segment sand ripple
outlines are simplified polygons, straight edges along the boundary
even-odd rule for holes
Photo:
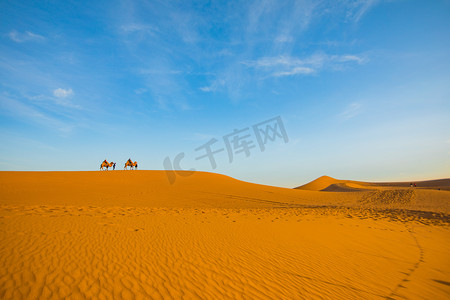
[[[335,298],[337,294],[342,298],[377,299],[391,297],[426,295],[434,299],[443,298],[449,288],[435,280],[446,282],[449,266],[436,261],[447,254],[442,248],[449,245],[448,223],[442,215],[408,217],[407,213],[399,219],[393,219],[388,211],[375,211],[340,208],[218,209],[189,209],[128,207],[2,206],[0,210],[0,299],[79,299],[83,298],[164,299],[196,298],[207,299],[225,298],[230,299],[243,298],[262,299]],[[440,237],[434,241],[423,238],[424,232]],[[418,280],[422,280],[420,290],[415,287]],[[401,247],[401,253],[394,250]],[[436,242],[444,243],[438,247]]]

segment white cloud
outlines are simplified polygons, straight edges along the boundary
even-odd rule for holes
[[[271,75],[275,77],[289,76],[301,74],[310,74],[315,72],[315,70],[311,68],[307,67],[296,67],[288,71],[286,71],[276,72]]]
[[[258,68],[270,67],[279,66],[288,66],[301,65],[305,63],[302,60],[295,58],[283,56],[279,56],[275,57],[264,57],[259,59],[255,61],[244,62],[244,64],[250,66]]]
[[[226,83],[227,82],[223,79],[219,79],[221,80],[216,80],[209,86],[205,86],[200,88],[201,91],[206,92],[214,92],[218,90],[219,88],[223,87]]]
[[[58,88],[53,91],[53,95],[58,98],[65,98],[73,95],[74,94],[71,88],[67,89]]]
[[[206,87],[201,87],[200,90],[206,92],[212,92],[213,90],[214,89],[210,86],[204,86]]]
[[[361,57],[354,55],[343,55],[341,56],[334,56],[333,59],[338,62],[349,62],[353,61],[359,63],[357,64],[361,64],[365,62],[366,62],[367,59],[363,57]]]
[[[21,33],[15,30],[13,30],[7,35],[11,38],[10,39],[16,42],[21,43],[28,41],[34,41],[45,40],[45,37],[42,36],[29,31],[27,31],[23,33]]]
[[[245,65],[257,69],[263,72],[269,73],[269,77],[273,77],[292,76],[301,74],[305,75],[314,73],[322,69],[326,69],[327,68],[337,70],[345,64],[357,62],[355,63],[361,64],[367,61],[367,59],[363,57],[355,55],[329,55],[322,53],[317,53],[308,57],[300,59],[301,58],[286,56],[264,57],[254,61],[247,61],[242,63]]]

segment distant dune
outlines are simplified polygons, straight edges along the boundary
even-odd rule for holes
[[[407,299],[447,299],[450,294],[450,202],[449,179],[421,182],[416,182],[418,188],[410,188],[408,183],[372,183],[335,179],[325,176],[295,189],[280,188],[244,182],[219,174],[196,172],[192,176],[178,177],[172,186],[167,179],[164,171],[98,171],[94,172],[0,172],[0,299],[181,299]]]
[[[410,183],[415,183],[417,186],[417,188],[436,189],[446,190],[450,190],[450,179],[448,178],[446,179],[442,179],[423,181],[401,182],[386,182],[372,183],[379,186],[401,187],[409,187]]]
[[[442,179],[423,181],[397,182],[367,182],[347,180],[340,180],[327,176],[322,176],[306,184],[295,188],[295,189],[317,191],[334,191],[338,192],[363,191],[373,189],[381,189],[384,187],[403,188],[408,187],[412,184],[416,184],[415,188],[424,189],[446,190],[450,190],[450,179]]]
[[[371,189],[368,187],[370,184],[358,181],[344,180],[340,180],[327,176],[321,176],[315,180],[302,186],[296,187],[296,189],[304,190],[317,191],[329,191],[340,192],[357,191]]]

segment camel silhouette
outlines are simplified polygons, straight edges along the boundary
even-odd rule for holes
[[[130,169],[133,169],[133,166],[136,170],[137,169],[137,165],[138,166],[136,161],[134,162],[130,161],[132,160],[130,159],[129,158],[125,164],[124,169],[128,169],[127,168],[129,165]]]
[[[105,159],[100,166],[100,170],[104,170],[105,167],[107,171],[109,167],[113,167],[115,164],[114,162],[108,163],[106,159]]]

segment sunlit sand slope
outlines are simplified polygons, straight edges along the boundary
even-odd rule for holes
[[[163,171],[110,172],[0,172],[0,299],[79,299],[88,298],[111,299],[180,299],[237,299],[448,299],[450,292],[450,242],[448,209],[450,192],[401,189],[385,190],[371,189],[365,192],[327,192],[285,189],[246,183],[221,175],[206,173],[197,173],[188,177],[178,177],[174,185],[169,184]],[[423,205],[414,211],[403,207],[413,206],[418,202]],[[437,193],[429,199],[427,192]]]

